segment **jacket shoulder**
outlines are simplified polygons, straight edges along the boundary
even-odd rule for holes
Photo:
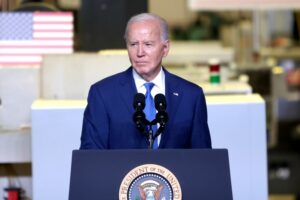
[[[121,72],[118,73],[107,77],[96,82],[97,83],[92,84],[91,88],[102,88],[111,87],[116,84],[120,82],[122,83],[123,82],[127,80],[130,76],[130,67],[128,70]]]

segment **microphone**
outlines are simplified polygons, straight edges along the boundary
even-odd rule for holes
[[[159,111],[157,112],[164,111],[165,111],[167,106],[166,104],[166,100],[164,95],[160,93],[156,95],[154,100],[155,102],[155,108]]]
[[[143,110],[145,106],[145,98],[144,94],[140,93],[137,93],[134,97],[133,106],[135,110],[135,113],[133,115],[133,120],[135,123],[139,131],[144,134],[144,124],[146,120],[145,113],[144,114]]]
[[[158,112],[157,112],[156,116],[156,120],[160,125],[162,129],[163,129],[168,120],[168,115],[166,111],[167,104],[166,101],[165,96],[162,94],[157,94],[155,97],[154,102],[155,100],[155,106]]]
[[[141,93],[137,93],[134,97],[134,99],[133,106],[136,111],[143,111],[143,110],[145,107],[145,95]]]

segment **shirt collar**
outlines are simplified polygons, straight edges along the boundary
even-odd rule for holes
[[[155,84],[155,86],[159,88],[160,90],[164,90],[165,73],[164,72],[162,66],[161,69],[157,76],[151,81],[151,82]],[[139,88],[142,88],[147,81],[145,80],[133,69],[132,72],[133,70],[133,76],[135,83],[136,86],[139,91]]]

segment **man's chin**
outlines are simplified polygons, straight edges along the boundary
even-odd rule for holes
[[[137,66],[135,67],[134,67],[136,72],[141,75],[141,74],[145,74],[149,73],[148,67],[146,66]]]
[[[148,79],[146,78],[148,77],[150,72],[142,70],[136,70],[137,74],[144,79]]]
[[[142,77],[147,77],[148,75],[148,73],[144,71],[138,71],[137,73]]]

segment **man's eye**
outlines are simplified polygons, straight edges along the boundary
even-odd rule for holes
[[[137,45],[137,43],[129,43],[129,47],[130,45],[132,47]]]

